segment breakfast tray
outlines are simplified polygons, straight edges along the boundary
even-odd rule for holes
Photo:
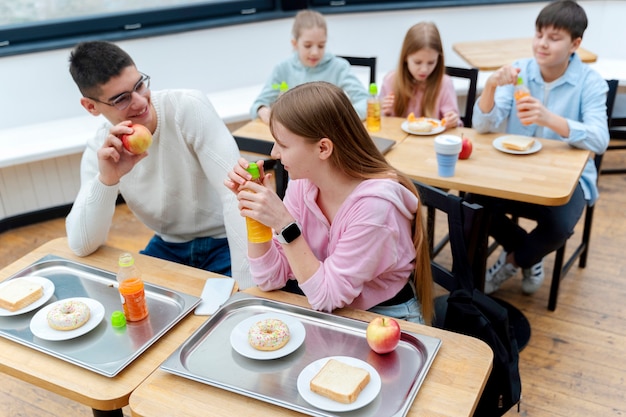
[[[367,323],[365,322],[312,310],[293,305],[260,298],[238,292],[205,323],[162,364],[161,369],[173,374],[314,416],[402,417],[406,415],[441,345],[441,341],[433,337],[402,331],[400,343],[395,351],[380,356],[370,349],[365,338]],[[305,367],[315,361],[332,356],[341,356],[359,359],[374,367],[382,381],[381,390],[373,401],[359,409],[337,413],[324,410],[311,405],[300,395],[297,386],[298,377]],[[269,360],[252,359],[241,354],[232,346],[231,335],[238,324],[250,317],[262,314],[285,315],[302,323],[305,330],[304,342],[293,352],[285,356]]]
[[[33,335],[30,329],[31,320],[38,310],[12,316],[0,317],[0,336],[108,377],[114,377],[191,311],[201,302],[200,298],[161,287],[145,282],[145,292],[150,315],[140,322],[130,323],[119,329],[111,326],[111,313],[122,308],[115,274],[110,272],[52,255],[48,255],[7,279],[8,280],[29,275],[34,275],[47,278],[54,283],[54,293],[46,305],[62,299],[77,297],[86,297],[100,302],[104,308],[104,318],[95,328],[82,336],[66,340],[56,341],[44,340]]]

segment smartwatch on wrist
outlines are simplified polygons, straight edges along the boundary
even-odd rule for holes
[[[276,235],[276,239],[282,244],[288,244],[292,242],[296,239],[301,235],[301,226],[298,221],[294,221],[286,226]]]

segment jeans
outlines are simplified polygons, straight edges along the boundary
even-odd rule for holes
[[[189,242],[177,243],[166,242],[159,235],[154,235],[144,250],[140,251],[140,253],[162,259],[190,266],[228,276],[232,276],[230,253],[227,238],[219,238],[217,239],[209,237],[197,238]]]
[[[547,206],[482,196],[472,195],[469,199],[483,205],[491,214],[491,221],[489,233],[504,249],[508,253],[513,252],[517,264],[523,268],[529,268],[542,260],[544,256],[560,248],[573,233],[574,228],[578,222],[587,203],[579,182],[568,203],[560,206]],[[510,218],[506,213],[537,221],[537,226],[529,232],[524,229]]]
[[[389,306],[374,306],[367,311],[374,313],[420,324],[424,324],[424,320],[422,315],[420,306],[416,298],[409,299],[410,300],[400,304]]]

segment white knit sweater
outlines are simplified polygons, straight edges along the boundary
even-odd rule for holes
[[[228,172],[234,167],[240,154],[234,139],[206,96],[199,91],[185,90],[152,91],[151,99],[156,111],[158,123],[148,155],[115,185],[107,186],[99,181],[97,153],[112,126],[107,122],[88,143],[81,162],[81,188],[66,221],[66,226],[70,248],[79,256],[86,256],[105,243],[111,224],[118,191],[138,219],[168,242],[186,242],[198,237],[228,238],[231,255],[233,276],[242,289],[253,285],[247,259],[247,242],[244,218],[240,216],[235,195],[222,184]]]

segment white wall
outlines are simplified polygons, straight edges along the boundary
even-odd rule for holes
[[[263,83],[274,65],[290,53],[290,32],[292,19],[281,20],[194,31],[172,35],[120,42],[119,44],[133,56],[139,69],[151,75],[153,89],[176,87],[197,88],[207,93]],[[373,55],[379,58],[379,77],[395,66],[402,40],[407,29],[413,24],[423,20],[435,21],[443,37],[447,64],[461,66],[466,65],[452,50],[452,43],[482,39],[528,37],[533,36],[535,17],[546,3],[541,3],[406,10],[393,12],[327,15],[329,30],[328,50],[341,55]],[[84,115],[84,111],[78,102],[79,94],[68,72],[68,59],[70,48],[52,51],[0,58],[0,129]],[[598,54],[600,58],[626,59],[626,50],[622,45],[626,37],[626,0],[579,1],[587,13],[590,22],[582,46]]]

